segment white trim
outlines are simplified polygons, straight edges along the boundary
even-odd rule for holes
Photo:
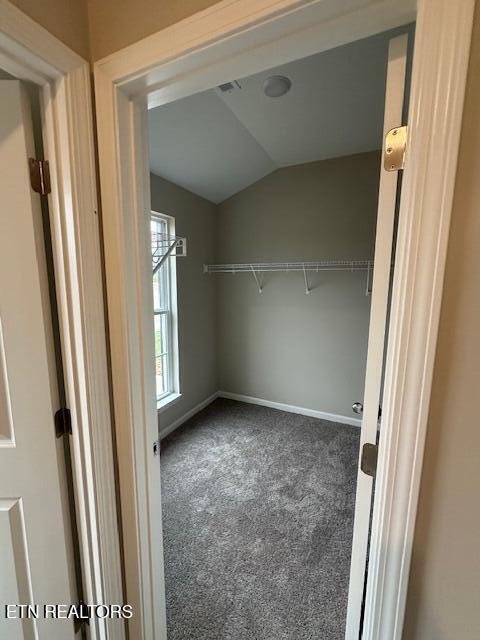
[[[72,462],[85,595],[88,602],[97,604],[123,601],[123,596],[114,471],[101,269],[101,263],[91,105],[90,69],[88,63],[55,38],[47,31],[5,0],[0,0],[0,64],[7,71],[18,77],[35,83],[41,87],[45,152],[50,163],[52,186],[49,207],[67,400],[72,414]],[[123,622],[91,619],[90,634],[91,639],[125,638]]]
[[[268,400],[256,397],[224,391],[218,391],[217,397],[224,398],[267,407],[291,413],[298,414],[319,419],[348,425],[357,427],[361,427],[361,420],[351,417],[307,408]]]
[[[146,133],[133,126],[142,117],[139,97],[155,91],[150,105],[171,100],[236,77],[241,77],[281,62],[329,48],[411,20],[414,2],[398,0],[344,0],[334,3],[323,0],[226,0],[95,64],[101,181],[107,256],[107,272],[112,350],[119,360],[113,367],[119,437],[119,452],[128,508],[122,520],[134,543],[127,551],[137,559],[147,544],[150,557],[159,552],[159,544],[153,549],[143,506],[134,486],[148,484],[151,424],[143,419],[138,403],[155,404],[137,354],[148,356],[142,336],[141,319],[128,312],[143,298],[137,249],[126,232],[131,215],[144,210],[148,195]],[[407,164],[403,183],[394,293],[392,303],[381,440],[375,499],[364,640],[400,639],[420,478],[446,253],[474,5],[474,0],[418,0],[419,18],[417,23],[410,107]],[[135,560],[127,577],[127,590],[144,603],[142,627],[137,630],[136,639],[165,638],[164,630],[155,628],[151,584],[141,577],[143,566]]]
[[[218,391],[195,406],[173,422],[163,429],[160,427],[159,431],[159,435],[161,439],[165,438],[168,435],[174,431],[188,420],[212,403],[219,395]]]
[[[0,59],[2,63],[2,69],[22,79],[28,80],[38,84],[43,84],[48,81],[60,79],[69,73],[88,64],[84,59],[79,56],[37,23],[23,13],[7,0],[0,0],[1,34]]]
[[[279,410],[334,422],[341,423],[357,427],[361,427],[361,420],[344,416],[287,404],[267,400],[255,397],[223,391],[218,391],[195,406],[165,428],[160,427],[159,432],[161,440],[174,431],[183,424],[218,398],[222,398],[234,400],[251,404],[263,406]]]
[[[104,166],[113,161],[111,176],[101,172],[102,204],[105,242],[105,259],[109,316],[115,425],[118,461],[122,471],[119,477],[121,503],[126,596],[136,615],[129,620],[129,635],[139,640],[153,640],[166,637],[166,618],[161,521],[160,473],[157,456],[155,467],[151,463],[154,442],[158,439],[158,421],[155,398],[153,310],[150,225],[146,223],[150,216],[149,170],[146,121],[147,113],[146,104],[140,100],[130,100],[122,91],[116,91],[110,82],[101,82],[96,74],[96,101],[102,105],[98,110],[98,147],[100,164]],[[133,183],[135,195],[129,191]],[[111,121],[108,114],[115,114]]]
[[[380,441],[370,551],[363,640],[386,639],[401,640],[421,476],[442,295],[449,230],[457,163],[474,7],[474,0],[422,0],[419,4],[411,91],[406,163],[403,179],[392,302],[382,410],[382,437]]]
[[[165,407],[176,400],[181,395],[179,371],[178,311],[177,267],[175,257],[170,257],[158,272],[160,278],[162,269],[167,268],[168,304],[167,316],[168,330],[168,349],[167,353],[168,363],[167,377],[169,390],[166,395],[161,398],[157,399],[157,409]],[[155,219],[165,222],[167,224],[168,234],[173,237],[176,235],[175,226],[175,217],[152,209],[150,212],[150,220]]]
[[[365,443],[376,443],[378,438],[378,416],[381,403],[385,342],[388,330],[387,323],[388,316],[390,279],[399,177],[398,172],[380,171],[375,239],[374,267],[370,310],[361,435],[358,459],[354,519],[345,637],[357,640],[361,625],[370,532],[371,512],[374,484],[372,477],[364,473],[360,466]],[[408,42],[408,36],[404,34],[390,40],[387,65],[383,127],[384,140],[381,154],[385,154],[385,137],[388,131],[401,124],[405,94]]]
[[[158,415],[175,404],[182,398],[182,394],[173,392],[168,394],[159,400],[157,400],[157,409]]]

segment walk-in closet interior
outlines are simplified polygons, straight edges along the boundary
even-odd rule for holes
[[[344,640],[361,417],[351,406],[363,401],[375,242],[388,46],[391,35],[407,31],[413,38],[413,27],[406,26],[225,83],[149,110],[156,388],[159,420],[168,640],[262,640],[301,639]]]

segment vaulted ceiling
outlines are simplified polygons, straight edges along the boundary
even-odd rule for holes
[[[149,131],[151,171],[215,203],[220,202],[281,167],[378,149],[381,144],[388,44],[393,32],[387,32],[312,56],[242,79],[232,79],[233,88],[226,91],[216,88],[149,110]],[[286,75],[292,82],[291,91],[278,99],[267,97],[263,90],[264,81],[271,75]]]

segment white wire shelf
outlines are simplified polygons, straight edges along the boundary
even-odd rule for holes
[[[346,270],[350,271],[361,270],[367,270],[373,266],[373,261],[369,260],[360,260],[352,261],[343,260],[339,261],[292,262],[246,263],[214,264],[204,265],[204,273],[232,273],[251,272],[253,268],[257,272],[265,272],[280,271],[284,272],[297,271],[314,271],[316,272],[326,270]]]
[[[333,260],[329,261],[323,260],[324,261],[304,262],[265,262],[212,264],[204,265],[204,273],[227,273],[231,274],[246,273],[252,274],[258,287],[259,293],[263,292],[263,280],[261,274],[271,272],[303,272],[305,285],[305,291],[308,295],[311,291],[308,279],[307,273],[311,272],[332,271],[367,271],[367,278],[366,295],[371,294],[371,273],[373,270],[373,260]]]
[[[177,236],[173,236],[163,233],[152,233],[152,244],[151,248],[152,256],[152,264],[153,274],[155,274],[169,256],[180,257],[186,256],[186,238]]]

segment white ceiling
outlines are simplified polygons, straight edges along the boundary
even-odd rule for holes
[[[222,201],[280,167],[373,150],[381,147],[383,111],[388,44],[393,32],[387,32],[312,56],[239,80],[240,87],[224,94],[217,88],[153,109],[149,113],[150,162],[151,171],[215,203]],[[265,96],[263,86],[265,79],[272,74],[286,75],[292,80],[292,89],[284,96],[276,99]]]

